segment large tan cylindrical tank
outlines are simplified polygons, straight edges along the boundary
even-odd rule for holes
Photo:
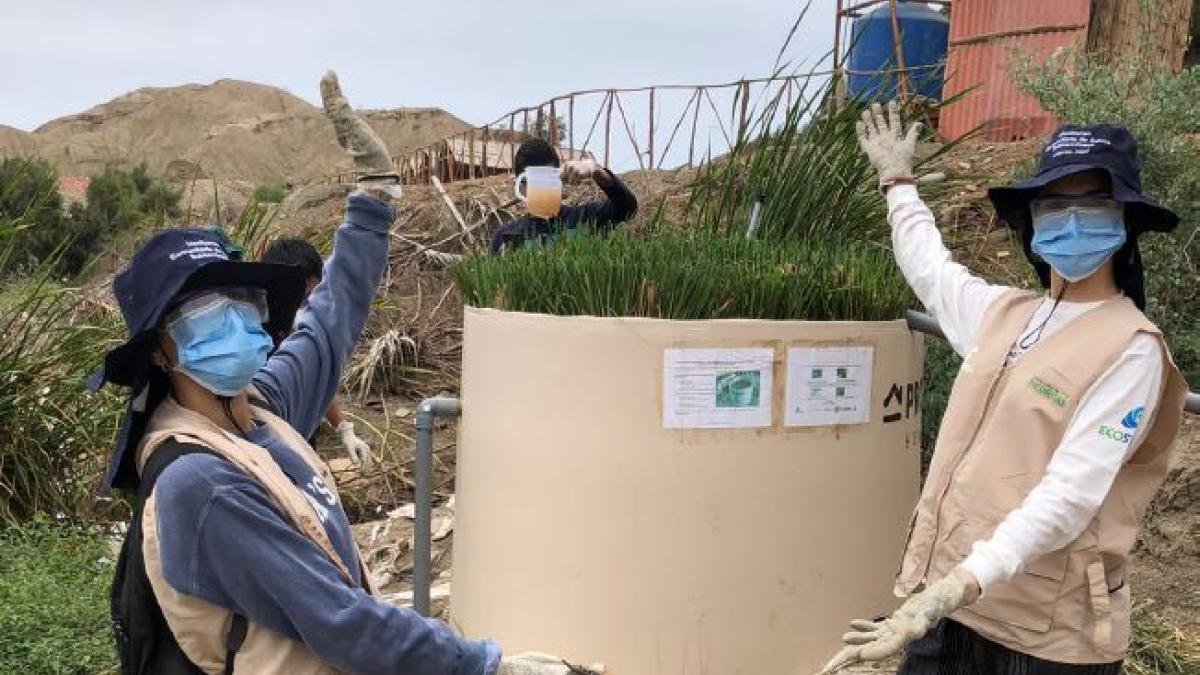
[[[626,318],[559,317],[467,308],[465,322],[452,612],[467,635],[497,638],[509,654],[535,648],[582,662],[602,661],[616,675],[763,675],[811,673],[834,652],[850,618],[873,616],[896,606],[890,590],[919,486],[919,397],[923,343],[901,322],[676,321]]]

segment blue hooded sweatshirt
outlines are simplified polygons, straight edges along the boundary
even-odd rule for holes
[[[491,241],[490,249],[493,254],[498,254],[507,249],[516,248],[526,244],[543,245],[552,241],[562,234],[571,232],[586,227],[597,233],[606,234],[634,216],[638,207],[637,198],[623,181],[609,170],[605,169],[610,179],[608,183],[600,186],[606,198],[575,205],[562,205],[558,216],[548,219],[524,216],[501,225]]]
[[[163,577],[177,591],[219,605],[305,644],[316,656],[344,672],[407,675],[491,675],[499,665],[500,649],[494,642],[464,640],[442,623],[371,597],[359,586],[350,588],[325,554],[281,514],[261,485],[227,461],[208,454],[187,454],[166,467],[154,488]],[[308,310],[299,314],[296,328],[252,380],[274,412],[306,438],[312,435],[336,392],[343,367],[361,333],[387,259],[388,230],[395,214],[389,205],[357,193],[348,198],[345,219],[336,232],[333,255],[326,261],[323,279],[310,296]],[[315,509],[343,563],[356,578],[360,573],[349,522],[340,502],[297,452],[262,425],[247,432],[248,439],[266,449]]]

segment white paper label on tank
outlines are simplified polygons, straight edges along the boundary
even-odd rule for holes
[[[870,346],[839,346],[835,347],[790,347],[787,352],[787,365],[785,426],[819,426],[867,423],[870,418],[870,399],[874,348]]]
[[[666,349],[664,354],[663,421],[664,428],[743,428],[766,427],[772,425],[772,381],[774,350],[770,348],[730,348],[726,349]]]

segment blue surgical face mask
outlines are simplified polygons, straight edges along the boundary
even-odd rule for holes
[[[1052,267],[1061,277],[1071,282],[1077,282],[1089,276],[1102,266],[1126,241],[1126,232],[1121,204],[1110,199],[1062,197],[1036,200],[1031,206],[1034,232],[1031,249]]]
[[[183,373],[209,391],[220,396],[234,396],[248,386],[254,374],[263,367],[274,343],[263,327],[263,311],[253,303],[214,294],[183,307],[182,314],[168,325],[168,332],[176,344],[178,361],[174,369]]]

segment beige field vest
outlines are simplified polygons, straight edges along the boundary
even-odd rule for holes
[[[897,594],[908,595],[925,583],[942,577],[968,556],[973,542],[988,539],[997,525],[1038,484],[1071,419],[1081,396],[1118,358],[1138,332],[1162,336],[1133,303],[1122,296],[1102,303],[1039,341],[1014,364],[1004,365],[1008,352],[1041,302],[1040,295],[1016,291],[997,300],[984,316],[975,348],[968,355],[955,381],[941,426],[929,474],[916,510],[896,586]],[[1104,663],[1123,659],[1129,643],[1130,601],[1125,568],[1142,516],[1166,475],[1171,445],[1177,436],[1187,387],[1163,343],[1164,367],[1163,389],[1154,415],[1140,420],[1145,430],[1140,447],[1122,468],[1097,514],[1080,536],[1064,548],[1031,561],[1013,580],[990,586],[982,599],[951,617],[989,639],[1023,653],[1060,663]],[[1118,419],[1095,430],[1097,437],[1129,434]]]
[[[339,570],[348,585],[353,585],[352,576],[334,549],[313,507],[264,449],[222,429],[203,416],[179,406],[172,398],[166,398],[155,411],[138,452],[139,472],[156,448],[169,439],[196,444],[212,449],[256,480],[270,496],[275,505],[294,526],[317,544]],[[157,536],[154,492],[150,493],[144,508],[142,526],[146,573],[169,627],[182,650],[190,660],[207,673],[216,674],[223,672],[226,656],[226,638],[233,615],[225,608],[177,591],[163,579]],[[318,658],[302,643],[251,621],[242,647],[235,658],[234,672],[257,675],[326,675],[340,672]],[[329,469],[300,435],[286,422],[264,410],[251,406],[253,416],[304,458],[337,496],[335,483]],[[360,572],[366,589],[371,592],[367,571],[364,567]],[[239,564],[235,552],[230,552],[229,565]],[[362,554],[356,549],[355,553],[361,564]]]

